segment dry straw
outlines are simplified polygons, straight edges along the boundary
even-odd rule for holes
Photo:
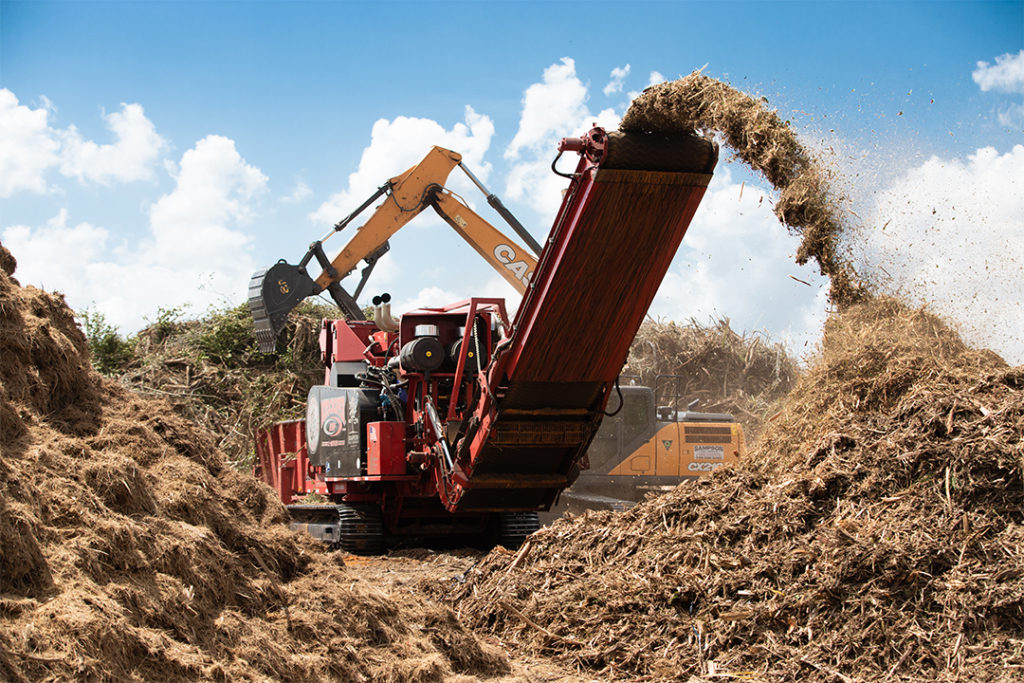
[[[596,512],[561,520],[531,537],[518,555],[496,550],[451,591],[465,620],[521,651],[540,649],[610,679],[821,681],[902,680],[1020,680],[1024,669],[1024,368],[1010,368],[994,353],[970,349],[939,318],[890,299],[870,299],[836,252],[840,229],[820,175],[787,126],[759,101],[698,73],[648,89],[631,107],[621,125],[634,130],[700,129],[721,134],[739,156],[781,190],[775,213],[803,237],[798,261],[814,258],[832,281],[831,297],[838,310],[828,321],[822,346],[748,457],[737,466],[647,501],[624,513]]]
[[[266,680],[311,681],[336,680],[431,681],[462,674],[500,673],[508,668],[504,656],[463,627],[448,609],[399,590],[392,593],[348,574],[340,559],[285,528],[286,512],[269,488],[228,466],[210,435],[176,414],[167,401],[135,393],[91,370],[85,338],[61,298],[30,287],[22,288],[12,276],[14,259],[0,246],[0,576],[0,681],[109,680],[123,681]]]
[[[531,537],[529,550],[513,568],[512,554],[496,552],[471,573],[456,595],[464,619],[524,650],[538,648],[606,675],[671,681],[688,675],[746,677],[770,681],[899,680],[1012,680],[1024,670],[1024,472],[1024,368],[1009,369],[995,354],[970,350],[937,318],[886,299],[857,305],[829,322],[824,347],[745,464],[695,484],[684,484],[623,514],[595,513],[561,521]]]
[[[727,319],[720,319],[706,326],[692,319],[686,323],[646,321],[641,327],[633,343],[623,374],[638,377],[639,383],[657,389],[659,405],[668,405],[684,411],[694,400],[698,411],[730,413],[743,424],[748,441],[757,437],[764,419],[777,409],[778,402],[792,387],[798,374],[797,364],[781,344],[769,342],[763,334],[739,334],[732,329]]]

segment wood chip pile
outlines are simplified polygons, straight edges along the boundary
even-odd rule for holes
[[[670,405],[679,410],[685,410],[690,402],[697,400],[696,411],[730,413],[743,424],[747,441],[752,442],[760,433],[764,420],[777,409],[779,402],[794,385],[799,371],[797,364],[781,344],[770,342],[761,334],[739,334],[730,327],[728,320],[723,319],[709,325],[703,325],[693,320],[685,324],[646,321],[641,327],[632,345],[622,374],[639,376],[639,384],[656,388],[658,405]]]
[[[829,320],[821,351],[745,464],[647,501],[626,513],[594,513],[563,520],[535,534],[517,554],[495,551],[451,593],[463,618],[519,649],[545,651],[605,676],[643,676],[647,680],[746,678],[775,681],[926,680],[1021,680],[1024,665],[1024,367],[1010,368],[993,353],[972,350],[934,316],[885,299],[858,304]]]
[[[0,245],[0,680],[233,681],[310,681],[333,680],[436,681],[459,674],[486,674],[507,670],[505,657],[464,628],[447,608],[352,577],[335,554],[323,553],[309,538],[286,530],[286,513],[270,489],[228,466],[210,436],[176,414],[166,401],[137,394],[91,370],[85,338],[61,297],[16,283],[14,258]]]

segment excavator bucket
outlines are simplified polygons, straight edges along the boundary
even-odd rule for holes
[[[304,299],[320,290],[305,270],[281,260],[268,269],[255,272],[250,281],[248,299],[250,310],[254,320],[255,336],[261,352],[270,353],[275,350],[277,336],[286,323],[288,313]]]

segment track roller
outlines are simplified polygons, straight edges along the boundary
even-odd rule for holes
[[[529,536],[540,528],[540,524],[537,512],[531,511],[529,512],[507,512],[499,513],[498,518],[499,535],[498,540],[499,544],[509,549],[518,549]]]
[[[366,555],[379,554],[383,552],[383,525],[380,507],[374,504],[341,504],[337,506],[339,539],[338,544],[342,550],[355,554]]]

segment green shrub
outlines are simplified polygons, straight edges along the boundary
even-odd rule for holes
[[[212,311],[202,320],[201,331],[195,343],[196,348],[207,358],[226,367],[238,367],[247,363],[248,358],[256,351],[256,344],[251,316],[246,303],[235,307],[221,310]]]
[[[135,339],[131,337],[127,338],[121,336],[116,327],[108,323],[104,315],[98,311],[86,309],[79,316],[85,334],[89,345],[91,362],[94,368],[102,374],[111,376],[122,371],[134,357]]]
[[[187,308],[187,305],[173,307],[158,307],[155,321],[148,318],[144,317],[145,322],[149,325],[148,329],[153,343],[159,343],[177,331],[181,325],[180,321]]]

